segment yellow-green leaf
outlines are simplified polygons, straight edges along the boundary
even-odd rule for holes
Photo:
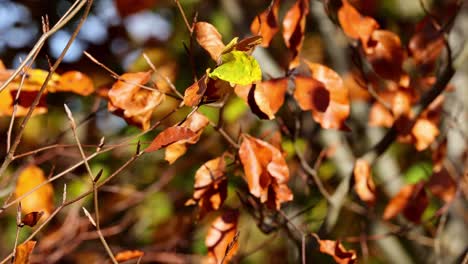
[[[216,68],[210,73],[207,74],[211,78],[215,78],[223,80],[228,82],[232,84],[247,85],[252,83],[256,81],[260,81],[262,73],[259,65],[257,61],[253,57],[249,55],[244,52],[234,50],[228,53],[222,55],[222,64]]]

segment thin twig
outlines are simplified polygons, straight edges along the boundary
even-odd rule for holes
[[[166,76],[162,74],[158,71],[157,70],[155,66],[151,61],[148,56],[144,53],[143,52],[143,56],[146,61],[152,70],[161,78],[167,83],[173,92],[177,95],[179,99],[183,100],[184,98],[184,97],[177,89],[171,80]]]
[[[181,5],[179,0],[174,0],[183,18],[185,24],[187,28],[191,35],[193,31],[193,29],[190,25],[188,21],[187,17]]]

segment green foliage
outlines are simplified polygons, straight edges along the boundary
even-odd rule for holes
[[[215,78],[223,80],[228,82],[232,84],[247,85],[257,81],[261,81],[262,73],[260,67],[256,59],[244,52],[234,50],[221,56],[222,60],[222,64],[207,75],[211,78]]]
[[[420,162],[416,163],[409,168],[407,169],[403,175],[403,177],[406,183],[411,184],[420,182],[420,181],[429,179],[429,178],[432,173],[432,164],[429,162],[423,161],[425,162]]]

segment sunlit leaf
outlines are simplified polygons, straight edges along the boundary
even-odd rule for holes
[[[330,93],[325,87],[323,83],[315,79],[308,77],[300,76],[296,76],[295,81],[295,86],[294,97],[298,103],[300,108],[305,111],[312,110],[315,112],[325,112],[328,107],[330,103]]]
[[[260,198],[261,203],[266,203],[267,207],[279,209],[282,203],[293,200],[293,195],[287,185],[289,178],[289,170],[283,155],[277,148],[266,142],[244,134],[242,143],[239,150],[239,156],[244,169],[244,177],[248,184],[250,192],[253,196]]]
[[[127,250],[120,252],[115,255],[115,259],[120,262],[129,261],[127,260],[137,259],[141,258],[144,254],[144,252],[139,250]]]
[[[280,1],[278,0],[274,0],[271,6],[270,6],[264,11],[254,18],[251,24],[250,29],[253,34],[258,34],[263,37],[262,44],[263,47],[267,47],[270,45],[271,41],[274,36],[279,30],[278,17],[278,13]]]
[[[375,185],[372,177],[370,164],[366,160],[362,159],[358,159],[355,164],[353,172],[355,184],[354,189],[358,195],[360,199],[368,204],[368,205],[373,206],[376,201],[376,194]]]
[[[210,55],[214,61],[218,61],[221,54],[225,47],[224,43],[223,43],[221,34],[217,30],[214,26],[209,23],[205,22],[196,22],[194,28],[195,37],[200,46],[204,48]]]
[[[438,128],[434,123],[429,120],[424,118],[421,118],[417,120],[412,129],[412,134],[414,137],[416,142],[415,143],[415,148],[419,151],[421,151],[427,148],[436,138],[439,134],[440,133]]]
[[[235,50],[228,53],[222,55],[222,64],[214,69],[212,72],[208,73],[209,78],[215,78],[223,80],[228,82],[232,84],[247,85],[257,81],[261,81],[262,73],[259,65],[255,58],[249,55],[244,52]]]
[[[145,150],[145,152],[151,152],[156,151],[169,145],[182,140],[186,140],[196,135],[196,133],[187,127],[175,126],[167,128],[156,136],[156,137],[152,142]]]
[[[17,246],[16,251],[14,258],[14,264],[28,264],[31,262],[29,261],[30,255],[31,255],[36,243],[36,241],[28,241],[26,242],[21,244]]]
[[[61,75],[57,89],[57,91],[69,91],[80,95],[87,96],[94,92],[94,85],[91,79],[86,75],[81,72],[77,71],[69,71]]]
[[[205,239],[205,243],[208,249],[208,263],[213,264],[229,263],[229,261],[236,253],[238,249],[237,236],[237,228],[238,224],[239,212],[234,210],[230,210],[225,212],[219,217],[214,220],[211,225],[209,229]]]
[[[295,4],[288,10],[283,20],[283,36],[286,45],[289,49],[292,55],[291,60],[289,64],[290,69],[297,67],[299,64],[299,53],[302,48],[305,33],[306,19],[309,12],[309,0],[296,0]]]
[[[366,48],[373,32],[375,30],[380,27],[378,24],[373,18],[361,15],[347,0],[342,0],[343,5],[338,11],[338,19],[341,26],[345,34],[350,38],[361,41],[362,45]]]
[[[357,263],[357,255],[355,251],[353,250],[346,250],[343,245],[339,241],[329,240],[318,240],[320,252],[328,255],[332,256],[336,263],[341,264],[352,264]]]
[[[200,167],[195,174],[195,178],[193,198],[187,201],[186,205],[197,203],[200,209],[199,214],[199,218],[203,218],[203,216],[212,211],[219,210],[227,196],[227,180],[225,176],[225,164],[224,157],[218,157],[207,162]]]
[[[31,193],[21,200],[21,207],[23,213],[28,213],[36,211],[43,211],[46,217],[52,212],[53,208],[53,188],[51,183],[46,183],[45,185],[39,188]],[[27,193],[34,188],[40,184],[42,184],[47,180],[42,169],[34,165],[29,165],[20,172],[15,189],[15,197],[19,197]]]
[[[223,104],[232,91],[232,87],[226,82],[222,80],[217,80],[209,78],[205,75],[200,78],[200,79],[185,90],[184,97],[184,104],[188,106],[196,106],[202,104],[211,104],[218,103]]]

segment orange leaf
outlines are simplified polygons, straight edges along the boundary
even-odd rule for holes
[[[296,76],[295,81],[295,86],[294,97],[298,103],[299,106],[303,111],[312,110],[315,112],[325,112],[328,107],[330,103],[330,93],[325,87],[323,83],[312,78],[308,77],[300,76]]]
[[[383,105],[377,102],[375,102],[371,107],[369,115],[369,125],[372,126],[381,126],[386,127],[388,128],[392,126],[394,122],[394,118],[391,112]]]
[[[388,220],[393,218],[402,212],[407,219],[415,223],[419,223],[422,215],[428,204],[428,199],[424,189],[424,182],[419,182],[421,183],[407,185],[402,188],[397,195],[392,198],[387,205],[384,211],[383,215],[383,219]]]
[[[202,114],[198,112],[194,112],[191,116],[189,116],[185,122],[180,125],[180,127],[187,128],[194,132],[194,135],[184,139],[181,139],[168,146],[165,151],[165,159],[171,164],[174,162],[186,152],[187,148],[187,144],[195,144],[199,139],[202,133],[204,128],[209,124],[209,120]]]
[[[355,164],[354,170],[353,172],[354,176],[355,184],[354,188],[360,199],[368,204],[368,205],[373,206],[376,200],[375,185],[371,173],[371,169],[370,165],[366,160],[362,159],[358,159]]]
[[[53,188],[51,184],[52,183],[48,183],[34,191],[21,200],[22,213],[27,213],[35,211],[44,211],[46,218],[52,212],[53,208]],[[15,189],[15,197],[19,197],[27,193],[38,185],[43,183],[47,180],[42,170],[38,167],[34,165],[29,165],[20,172]]]
[[[445,167],[443,167],[438,169],[434,169],[433,173],[426,185],[431,193],[435,196],[447,203],[451,202],[455,197],[457,189],[457,185],[455,181],[454,181]]]
[[[292,54],[292,58],[289,65],[290,69],[297,67],[299,64],[299,58],[298,56],[303,44],[306,22],[306,18],[309,12],[309,0],[297,0],[293,6],[288,10],[283,20],[283,36],[286,45],[289,49]]]
[[[188,106],[197,106],[201,104],[212,104],[217,102],[224,103],[224,100],[229,96],[233,89],[228,82],[219,79],[215,80],[207,77],[206,73],[200,79],[185,90],[184,97],[184,104]]]
[[[215,219],[212,223],[208,231],[207,235],[205,239],[205,243],[208,249],[208,263],[219,264],[224,263],[228,263],[231,258],[235,255],[238,249],[237,236],[237,228],[238,224],[239,212],[235,210],[229,210],[231,211],[226,211],[223,215]]]
[[[119,80],[111,88],[108,93],[109,100],[108,107],[109,111],[110,111],[125,118],[127,122],[138,125],[145,130],[149,128],[151,116],[154,109],[164,101],[165,95],[156,90],[150,90],[142,88],[141,86],[147,83],[151,78],[151,72],[139,72],[135,73],[126,73],[120,76]]]
[[[127,250],[120,252],[115,255],[115,259],[120,262],[120,261],[122,262],[127,261],[133,259],[137,259],[143,256],[144,254],[144,252],[139,250]]]
[[[45,212],[41,211],[39,212],[32,212],[27,214],[23,216],[21,220],[21,224],[26,225],[31,227],[35,226]]]
[[[428,146],[429,147],[431,143],[433,143],[436,138],[439,134],[439,130],[437,126],[432,122],[429,120],[425,118],[419,118],[414,125],[411,132],[415,140],[415,148],[419,151],[425,150]]]
[[[29,258],[35,246],[36,242],[37,241],[28,241],[24,243],[17,246],[16,251],[14,258],[14,264],[28,264],[30,263]]]
[[[86,75],[78,71],[69,71],[61,75],[57,89],[57,91],[68,91],[85,96],[87,96],[94,92],[94,85],[91,79]]]
[[[405,56],[403,48],[399,37],[395,33],[385,30],[374,30],[371,36],[370,44],[364,50],[368,59],[372,65],[375,72],[385,79],[392,80],[398,83],[403,73],[402,66]]]
[[[169,145],[182,140],[186,140],[196,135],[196,133],[188,128],[179,126],[174,126],[176,127],[171,127],[167,128],[157,135],[150,145],[145,150],[145,152],[151,152],[156,151]]]
[[[244,134],[242,143],[239,150],[239,156],[243,166],[245,174],[244,177],[248,184],[250,192],[253,196],[260,198],[261,203],[266,203],[268,207],[279,209],[282,203],[292,200],[293,196],[287,185],[289,178],[289,170],[283,155],[280,151],[267,142],[254,138],[246,134]]]
[[[355,251],[353,250],[346,250],[343,246],[339,241],[329,240],[318,240],[320,252],[328,255],[332,256],[336,263],[341,264],[350,264],[357,263],[357,256]]]
[[[263,37],[261,46],[267,47],[270,45],[271,41],[275,34],[279,31],[278,18],[278,13],[280,1],[278,0],[273,0],[272,4],[264,11],[256,17],[254,19],[250,27],[252,34],[258,34]]]
[[[373,32],[375,30],[380,27],[378,24],[373,18],[361,15],[347,0],[342,0],[343,4],[338,13],[338,19],[341,26],[345,34],[349,37],[353,39],[360,40],[363,46],[366,48]]]
[[[222,37],[215,27],[209,23],[205,22],[196,22],[194,28],[195,37],[200,46],[208,52],[213,60],[217,61],[223,51],[225,47],[224,43],[222,41]]]
[[[203,216],[212,211],[218,210],[220,208],[227,196],[227,180],[225,177],[225,162],[223,156],[211,160],[202,165],[197,171],[195,175],[194,191],[193,198],[186,202],[187,205],[194,203],[197,203],[200,209],[199,218],[203,218]]]
[[[333,70],[320,64],[312,63],[305,60],[305,61],[311,72],[313,78],[318,81],[321,82],[329,93],[330,97],[330,102],[325,112],[315,111],[312,115],[315,121],[321,124],[322,127],[328,129],[336,129],[347,130],[349,129],[344,122],[349,115],[350,111],[348,89],[343,84],[341,77]]]

